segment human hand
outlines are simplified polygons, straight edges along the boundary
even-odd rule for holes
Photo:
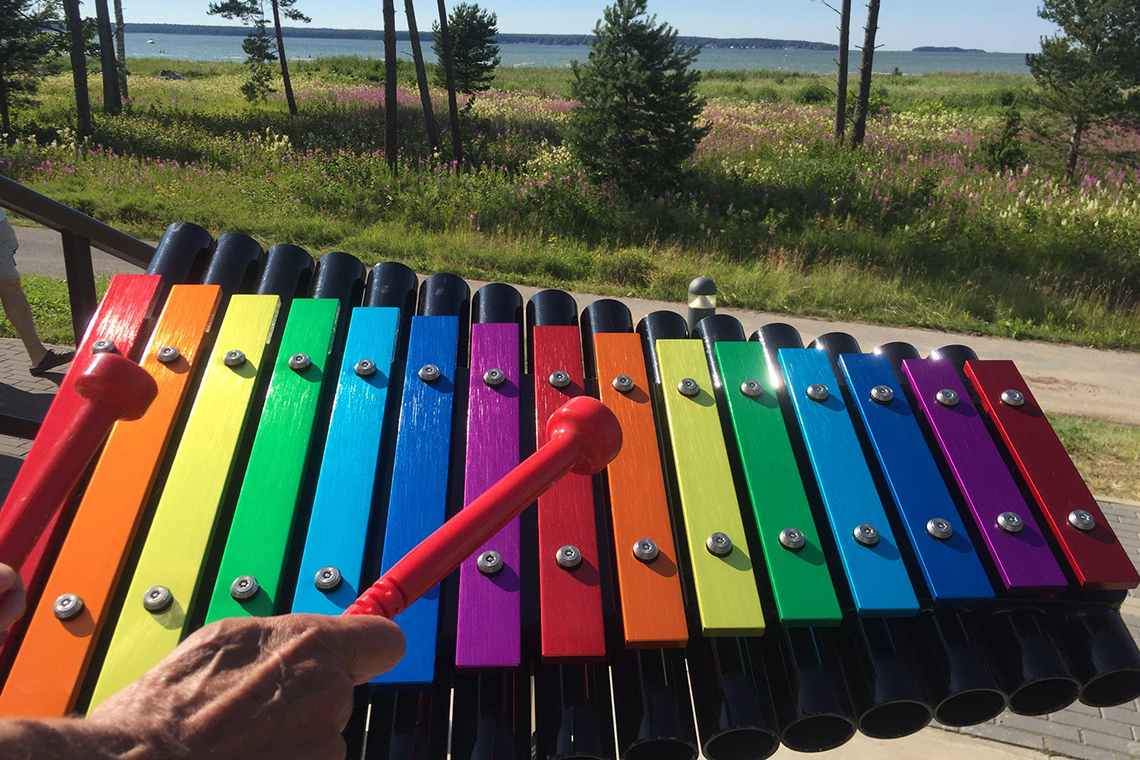
[[[18,572],[6,565],[0,563],[0,632],[5,631],[24,614],[26,603],[26,593],[22,579]]]
[[[404,654],[404,639],[399,627],[385,618],[361,616],[294,615],[271,618],[227,619],[206,627],[188,637],[173,653],[138,680],[93,710],[87,722],[142,738],[143,757],[209,757],[218,760],[290,760],[343,760],[346,750],[341,734],[351,715],[353,687],[393,667]]]

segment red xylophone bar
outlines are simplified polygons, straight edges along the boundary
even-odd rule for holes
[[[580,396],[570,400],[552,414],[547,425],[548,442],[419,544],[358,598],[345,614],[370,614],[393,618],[437,584],[545,491],[570,472],[587,475],[598,473],[616,457],[621,448],[622,432],[618,420],[606,406],[591,397]]]

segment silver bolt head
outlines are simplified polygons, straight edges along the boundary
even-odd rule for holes
[[[747,397],[754,398],[761,396],[763,393],[763,388],[760,382],[756,380],[746,380],[741,384],[740,389],[741,393]]]
[[[779,535],[780,544],[790,551],[797,551],[803,548],[806,544],[806,538],[802,532],[798,529],[793,527],[783,529]]]
[[[301,371],[307,368],[311,365],[311,358],[306,354],[302,352],[293,355],[289,358],[288,363],[290,368],[296,371]]]
[[[564,388],[570,385],[571,379],[568,373],[559,369],[551,374],[548,379],[550,385],[556,388]]]
[[[111,353],[116,352],[117,348],[114,342],[109,339],[99,339],[94,342],[91,347],[91,351],[95,354],[102,353]]]
[[[234,349],[226,352],[223,358],[223,361],[226,366],[233,367],[237,367],[243,365],[246,361],[246,356],[242,351]]]
[[[441,372],[438,366],[431,364],[424,364],[418,372],[418,377],[423,381],[429,383],[435,382],[437,380],[441,377]]]
[[[332,591],[339,587],[342,581],[342,576],[339,570],[333,566],[326,566],[317,571],[314,578],[314,584],[317,589],[324,591]]]
[[[859,525],[854,529],[853,534],[856,541],[862,545],[872,547],[878,544],[880,539],[879,532],[876,527],[870,524],[865,523]]]
[[[1001,395],[1001,401],[1005,404],[1012,407],[1019,407],[1025,404],[1025,397],[1023,393],[1015,389],[1007,389]]]
[[[953,529],[949,521],[943,518],[935,517],[928,521],[926,528],[927,533],[932,537],[943,541],[950,539],[953,535]]]
[[[181,356],[179,349],[171,344],[160,348],[157,353],[157,358],[160,363],[167,364],[173,363],[179,360]]]
[[[72,619],[78,616],[82,611],[84,607],[84,601],[77,595],[68,593],[60,596],[55,600],[53,607],[54,614],[59,620],[64,621]]]
[[[659,548],[654,540],[647,538],[643,538],[634,543],[633,549],[633,553],[636,558],[643,562],[653,562],[659,555]]]
[[[354,368],[355,374],[361,377],[368,377],[376,373],[377,369],[375,362],[369,359],[361,359],[355,363]]]
[[[566,569],[572,569],[578,567],[582,561],[582,556],[580,551],[575,545],[566,545],[557,550],[556,559],[558,565]]]
[[[243,575],[235,579],[231,585],[230,593],[232,598],[238,601],[248,600],[257,594],[259,590],[259,585],[257,581],[253,576],[247,575]]]
[[[870,396],[873,401],[882,404],[890,403],[894,397],[894,392],[892,388],[886,385],[876,385],[871,389]]]
[[[826,385],[819,383],[814,383],[808,386],[806,393],[809,398],[813,400],[822,402],[829,398],[829,391]]]
[[[144,594],[143,605],[146,610],[153,613],[159,613],[167,609],[173,602],[173,596],[171,591],[166,587],[159,584],[148,589]]]
[[[613,388],[619,392],[626,393],[633,390],[634,386],[634,381],[630,376],[623,374],[616,376],[612,382]]]
[[[1012,511],[1008,511],[1000,514],[997,519],[998,526],[1007,532],[1012,533],[1018,533],[1022,531],[1024,527],[1024,522],[1020,515]]]
[[[728,556],[733,550],[733,544],[729,536],[722,532],[715,532],[710,535],[706,541],[706,546],[709,552],[715,556],[721,557]]]
[[[1072,511],[1068,517],[1069,523],[1074,527],[1083,531],[1092,531],[1096,526],[1096,521],[1094,516],[1086,510],[1079,509]]]
[[[498,552],[489,550],[482,553],[477,560],[478,569],[482,574],[490,576],[495,575],[502,571],[504,567],[504,563],[501,554]]]
[[[679,392],[686,397],[696,397],[700,392],[700,387],[697,381],[692,378],[684,378],[679,382],[677,387]]]
[[[505,373],[500,368],[490,368],[484,373],[483,377],[484,383],[488,386],[495,387],[503,384],[506,379]]]
[[[958,393],[951,389],[941,389],[936,395],[936,401],[943,406],[952,407],[956,406],[959,402],[960,398]]]

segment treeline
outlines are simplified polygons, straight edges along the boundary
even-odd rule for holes
[[[698,45],[705,48],[790,49],[831,51],[838,50],[834,44],[797,40],[788,40],[757,38],[682,37],[678,38],[685,45]],[[191,25],[156,23],[126,23],[124,29],[126,33],[238,36],[245,36],[249,31],[242,26]],[[317,28],[311,27],[283,27],[282,31],[285,37],[298,38],[379,40],[383,37],[383,30]],[[581,46],[588,45],[594,38],[592,34],[522,34],[498,33],[495,39],[498,44],[535,44]],[[431,32],[421,32],[419,36],[422,43],[431,43],[433,39]],[[403,41],[411,39],[408,31],[396,31],[396,39]]]

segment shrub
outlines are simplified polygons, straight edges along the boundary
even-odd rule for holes
[[[587,64],[574,63],[571,95],[580,102],[571,113],[566,132],[567,143],[580,162],[594,174],[613,181],[628,192],[676,185],[683,166],[709,128],[696,124],[705,103],[694,91],[701,74],[690,68],[700,49],[679,44],[676,30],[646,14],[646,0],[619,0],[604,11],[604,20],[597,24]]]
[[[814,105],[833,102],[836,96],[830,88],[820,83],[812,83],[802,88],[796,96],[796,102],[809,105]]]

